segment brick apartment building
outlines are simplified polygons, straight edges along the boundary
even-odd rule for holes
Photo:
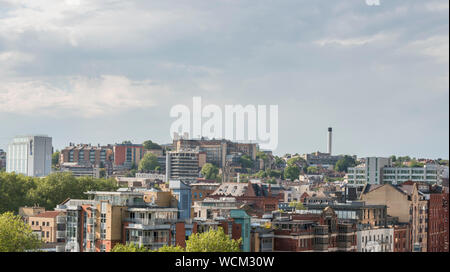
[[[409,248],[415,251],[426,252],[427,248],[428,208],[428,202],[424,194],[419,191],[416,183],[410,184],[403,184],[399,186],[395,186],[390,184],[376,185],[366,184],[361,195],[361,200],[365,201],[367,204],[378,205],[386,205],[388,215],[398,218],[399,223],[407,224],[411,225],[410,244]]]
[[[213,198],[234,197],[237,202],[245,203],[252,208],[252,215],[256,215],[260,217],[265,213],[269,213],[278,209],[278,205],[279,201],[278,196],[273,196],[271,190],[271,184],[267,185],[262,183],[254,183],[249,181],[248,183],[222,183],[216,191],[209,196]]]
[[[404,224],[400,225],[397,225],[393,226],[394,230],[394,252],[411,252],[411,248],[410,237],[411,232],[409,224]]]
[[[45,243],[61,243],[65,241],[63,235],[62,237],[61,232],[65,232],[65,224],[62,224],[62,222],[57,220],[58,217],[64,216],[64,213],[59,211],[47,211],[34,215],[28,217],[28,224],[31,228],[33,232],[37,234]]]
[[[115,144],[113,148],[114,156],[114,166],[122,166],[126,168],[131,168],[133,164],[137,167],[144,154],[144,148],[142,144]]]
[[[427,252],[449,252],[449,235],[448,231],[449,221],[448,222],[449,214],[448,204],[449,198],[449,194],[440,192],[441,193],[432,193],[429,195],[428,206],[428,230],[427,245],[428,245]]]
[[[59,163],[75,163],[84,164],[88,163],[94,165],[99,166],[103,164],[106,166],[114,160],[113,150],[112,146],[93,146],[89,144],[81,144],[75,145],[71,143],[69,147],[64,148],[60,153],[60,159]]]
[[[332,208],[328,207],[323,210],[322,214],[282,214],[273,220],[274,234],[274,251],[289,252],[321,252],[344,251],[356,251],[357,247],[357,241],[356,226],[349,224],[342,224],[338,223],[338,219],[336,214]]]
[[[173,146],[177,152],[178,151],[188,149],[194,149],[198,148],[200,152],[206,152],[206,162],[214,164],[221,168],[225,167],[226,160],[226,156],[231,154],[240,153],[246,154],[252,158],[252,160],[256,160],[256,156],[258,145],[250,143],[240,143],[232,142],[228,140],[212,140],[202,139],[198,140],[194,139],[174,139]]]

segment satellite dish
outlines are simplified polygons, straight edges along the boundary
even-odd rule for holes
[[[65,252],[79,252],[80,250],[79,251],[79,246],[78,242],[74,241],[70,241],[66,244],[65,248]]]

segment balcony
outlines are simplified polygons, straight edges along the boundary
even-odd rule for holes
[[[56,234],[56,239],[61,239],[66,238],[66,231],[57,231]]]
[[[86,235],[86,239],[89,241],[94,241],[95,239],[95,234],[93,233],[87,233]]]
[[[169,224],[175,222],[176,222],[177,219],[143,219],[127,218],[126,221],[134,224],[151,225]]]
[[[59,224],[65,224],[67,221],[67,217],[65,216],[57,216],[56,219],[56,223]]]
[[[94,225],[96,222],[95,218],[90,217],[89,219],[88,217],[86,221],[87,225]]]

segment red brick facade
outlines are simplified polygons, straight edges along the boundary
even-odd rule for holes
[[[449,250],[448,244],[449,240],[448,225],[448,205],[449,193],[432,193],[430,197],[428,205],[428,226],[427,249],[428,252],[448,252]]]

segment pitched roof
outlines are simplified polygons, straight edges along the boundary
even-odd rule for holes
[[[48,211],[41,213],[37,215],[31,216],[33,217],[50,218],[54,218],[58,216],[61,212],[59,211]]]

